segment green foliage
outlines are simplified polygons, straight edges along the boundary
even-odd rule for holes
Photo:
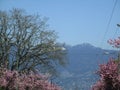
[[[0,89],[0,90],[4,90],[1,86]]]

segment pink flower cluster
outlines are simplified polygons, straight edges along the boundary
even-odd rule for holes
[[[92,90],[120,90],[120,77],[119,68],[118,70],[119,63],[116,63],[114,60],[110,60],[107,64],[102,64],[99,66],[100,68],[98,72],[98,74],[100,77],[99,81],[94,85],[93,84]]]
[[[2,89],[3,90],[61,90],[61,88],[54,84],[50,84],[52,83],[48,82],[48,78],[46,76],[38,74],[34,74],[32,73],[28,75],[26,74],[20,74],[16,71],[11,71],[4,68],[0,68],[0,90]]]
[[[114,62],[116,61],[111,60],[106,64],[101,64],[100,67],[100,71],[99,69],[98,73],[102,79],[112,78],[116,78],[118,75],[118,69],[117,71],[118,67],[118,64]]]
[[[120,37],[118,37],[118,39],[111,40],[113,39],[108,40],[108,43],[114,47],[116,48],[120,48]]]

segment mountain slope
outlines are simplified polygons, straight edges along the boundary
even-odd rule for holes
[[[110,57],[116,58],[117,54],[117,52],[113,50],[106,50],[96,47],[93,46],[89,44],[85,43],[86,44],[82,44],[74,46],[66,46],[67,52],[67,57],[69,61],[69,63],[65,69],[62,69],[61,73],[61,78],[62,84],[65,89],[66,90],[70,90],[68,89],[75,90],[75,88],[78,88],[78,90],[89,90],[90,86],[96,81],[97,76],[95,76],[94,71],[95,73],[98,68],[98,66],[99,64],[107,62]]]

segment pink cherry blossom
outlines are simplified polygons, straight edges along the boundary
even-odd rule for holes
[[[118,67],[119,63],[116,63],[115,60],[108,60],[110,61],[106,64],[101,64],[99,67],[99,69],[97,73],[100,77],[99,81],[96,82],[94,86],[93,84],[92,90],[120,90],[120,77],[119,68]]]
[[[54,84],[51,84],[48,80],[48,79],[45,75],[39,74],[29,73],[31,74],[20,74],[16,71],[11,71],[4,68],[0,68],[1,72],[0,70],[0,88],[2,88],[4,90],[18,90],[16,89],[21,90],[60,90],[62,89],[58,86]]]

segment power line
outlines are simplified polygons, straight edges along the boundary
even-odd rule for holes
[[[110,17],[106,27],[106,30],[103,37],[101,42],[100,43],[101,48],[103,44],[103,42],[105,39],[105,37],[108,32],[110,25],[113,15],[113,13],[114,13],[117,2],[117,0],[115,0],[115,2],[113,6],[112,11],[110,15]],[[99,58],[100,54],[95,56],[97,57],[97,59]],[[104,53],[104,52],[103,51],[103,53]],[[99,61],[100,60],[98,60],[98,61]]]
[[[105,37],[108,32],[110,25],[113,15],[116,5],[118,0],[115,0],[115,1],[111,14],[107,25],[106,30],[104,34],[103,38],[100,45],[102,46],[103,42],[105,39]]]

